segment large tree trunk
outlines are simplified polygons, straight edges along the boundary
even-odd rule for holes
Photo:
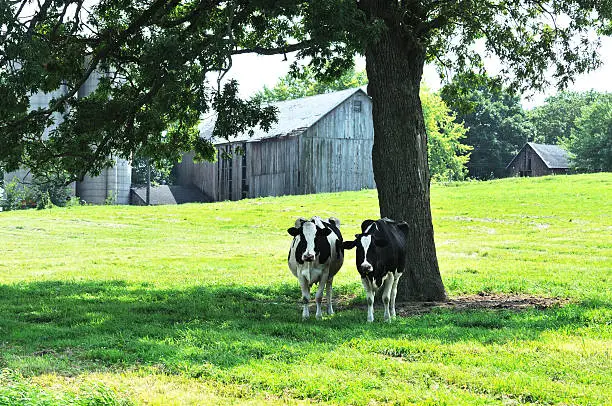
[[[378,191],[381,218],[386,217],[407,222],[410,227],[407,242],[407,270],[400,280],[398,291],[398,301],[436,301],[445,299],[446,295],[439,271],[436,254],[430,204],[430,178],[427,157],[427,141],[419,92],[425,57],[425,52],[421,46],[407,39],[395,19],[386,19],[388,30],[381,35],[378,41],[366,48],[366,67],[369,81],[368,92],[373,102],[374,145],[372,150],[374,175]],[[370,16],[387,16],[392,12],[392,1],[375,1],[368,1]]]

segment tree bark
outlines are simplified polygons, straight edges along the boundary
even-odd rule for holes
[[[425,50],[418,42],[408,38],[399,19],[389,18],[395,11],[392,1],[372,1],[365,1],[370,16],[384,19],[388,29],[373,43],[366,48],[366,68],[369,81],[368,92],[373,102],[374,143],[372,152],[374,176],[378,191],[380,216],[408,223],[409,231],[407,242],[407,268],[398,285],[398,301],[437,301],[447,299],[439,270],[436,254],[430,204],[430,178],[427,157],[427,139],[419,93],[425,58]]]

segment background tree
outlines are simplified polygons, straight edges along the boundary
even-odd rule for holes
[[[522,107],[519,96],[503,86],[499,80],[482,75],[468,73],[454,77],[452,82],[443,87],[441,95],[446,102],[456,113],[456,120],[465,124],[468,129],[465,143],[473,148],[469,161],[467,165],[470,178],[485,179],[503,177],[506,173],[505,167],[524,144],[532,139],[532,129],[526,113]]]
[[[438,94],[430,92],[427,88],[421,88],[420,98],[423,106],[424,123],[426,128],[428,152],[428,160],[431,177],[438,181],[454,181],[463,180],[467,174],[467,169],[466,165],[469,160],[472,148],[465,144],[467,129],[463,123],[457,122],[454,114]]]
[[[151,162],[151,160],[147,157],[137,154],[132,158],[132,184],[139,185],[146,185],[147,183],[148,172],[150,168],[150,180],[153,186],[158,185],[172,185],[174,182],[174,178],[172,172],[175,162],[165,159]]]
[[[298,75],[292,74],[288,74],[283,77],[271,88],[264,86],[264,89],[256,94],[256,97],[266,102],[289,100],[314,95],[336,91],[363,86],[368,84],[366,70],[357,71],[352,67],[342,74],[339,78],[335,78],[330,81],[322,81],[317,78],[315,73],[312,68],[307,67]]]
[[[599,97],[591,104],[582,108],[580,116],[576,120],[571,135],[568,139],[564,140],[564,144],[570,153],[570,164],[577,172],[587,172],[612,171],[612,94],[608,93]]]
[[[576,121],[584,107],[590,105],[600,98],[601,94],[592,90],[587,92],[577,92],[563,91],[553,96],[547,97],[544,104],[536,107],[528,112],[529,120],[534,130],[533,142],[544,144],[559,144],[562,139],[569,137],[576,128]]]
[[[399,287],[399,299],[440,300],[446,296],[438,268],[431,217],[427,139],[419,93],[424,64],[428,60],[459,71],[482,66],[482,61],[473,44],[478,41],[505,64],[501,73],[519,89],[539,89],[548,84],[549,70],[560,87],[568,84],[574,75],[596,67],[598,60],[593,29],[610,34],[611,1],[587,2],[576,0],[533,1],[484,1],[313,0],[291,1],[247,0],[224,1],[184,0],[102,0],[84,8],[84,0],[41,1],[34,12],[25,9],[29,0],[0,2],[0,110],[0,165],[9,171],[24,163],[37,173],[57,167],[80,179],[86,172],[98,172],[113,155],[126,157],[145,145],[155,145],[156,157],[170,157],[193,147],[205,157],[211,157],[212,143],[197,138],[197,122],[201,114],[212,108],[220,113],[213,135],[224,137],[257,125],[268,129],[275,113],[251,101],[239,100],[234,82],[216,92],[207,81],[207,73],[228,71],[232,55],[250,52],[269,54],[297,51],[298,59],[306,62],[322,78],[337,77],[352,66],[355,52],[365,55],[369,81],[368,94],[372,97],[374,130],[373,165],[381,216],[404,220],[409,224],[407,272]],[[62,85],[68,90],[42,110],[28,111],[30,92],[55,90]],[[73,99],[79,88],[97,67],[108,73],[96,91],[87,99]],[[64,115],[64,122],[46,138],[44,134],[55,111]],[[572,24],[561,24],[556,18],[561,15]]]

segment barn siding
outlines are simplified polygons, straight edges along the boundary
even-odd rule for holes
[[[217,172],[217,164],[206,162],[198,163],[194,162],[194,152],[189,152],[184,154],[181,162],[176,165],[175,168],[177,175],[177,184],[185,186],[195,186],[212,200],[217,200],[218,193],[217,186],[218,173]]]
[[[365,94],[358,92],[325,116],[301,135],[300,140],[301,153],[300,168],[304,182],[302,193],[316,193],[341,191],[375,187],[371,158],[371,154],[373,143],[373,130],[371,102]],[[361,112],[355,111],[353,101],[361,101]]]
[[[287,136],[289,137],[270,138],[247,144],[247,170],[250,187],[248,197],[272,196],[279,196],[299,193],[298,187],[297,160],[298,136]]]
[[[223,144],[217,146],[217,158],[216,162],[194,162],[194,152],[184,154],[182,161],[176,165],[177,179],[177,184],[185,186],[195,186],[212,200],[216,201],[231,200],[239,200],[242,196],[242,155],[234,152],[232,158],[226,159],[223,158],[223,153],[226,152],[234,151],[237,146],[242,146],[242,142],[233,144]],[[231,176],[231,194],[230,191],[230,174]]]
[[[214,197],[214,200],[222,201],[227,200],[239,200],[244,197],[242,193],[243,177],[242,169],[243,153],[248,158],[248,151],[244,142],[238,142],[236,143],[230,143],[221,145],[217,145],[217,161],[211,165],[217,165],[216,171],[218,175],[216,183],[217,193]],[[224,158],[224,153],[227,154],[228,158]],[[209,163],[204,163],[200,165],[209,165]]]

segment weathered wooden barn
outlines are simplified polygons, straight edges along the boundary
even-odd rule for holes
[[[507,166],[506,168],[509,172],[510,176],[542,176],[556,174],[567,174],[569,170],[569,165],[567,152],[557,145],[553,145],[539,144],[528,142],[523,147]]]
[[[257,127],[251,137],[247,134],[240,134],[228,141],[223,140],[215,143],[218,150],[218,160],[213,163],[194,163],[193,152],[185,154],[182,161],[176,168],[178,183],[185,186],[194,185],[210,198],[216,201],[258,197],[333,192],[375,187],[372,168],[371,155],[373,140],[372,107],[371,100],[361,88],[356,88],[272,104],[278,109],[278,121],[267,133]],[[200,125],[200,136],[211,140],[215,120],[213,116]],[[234,153],[230,159],[223,158],[224,153],[232,153],[238,146],[242,153]]]

